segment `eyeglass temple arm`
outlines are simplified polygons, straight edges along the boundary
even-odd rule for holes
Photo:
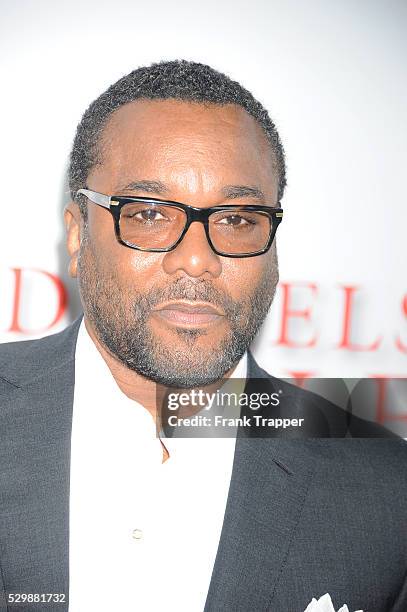
[[[106,195],[95,192],[91,190],[85,189],[80,189],[75,193],[79,194],[83,194],[93,202],[105,208],[110,209],[111,201],[111,197]]]

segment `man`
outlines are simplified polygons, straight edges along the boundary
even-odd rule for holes
[[[402,439],[317,439],[315,431],[338,438],[353,435],[348,422],[338,434],[337,411],[327,402],[328,415],[307,396],[283,387],[290,398],[283,411],[315,416],[309,437],[247,435],[221,439],[176,439],[159,437],[159,396],[168,388],[219,387],[219,381],[257,381],[275,391],[277,382],[260,369],[248,349],[271,305],[278,279],[275,233],[282,216],[280,204],[285,185],[284,154],[276,128],[263,107],[244,88],[209,67],[181,60],[142,67],[115,83],[90,106],[79,124],[71,156],[70,179],[72,201],[65,210],[70,275],[77,277],[85,316],[61,333],[39,340],[4,345],[1,352],[0,561],[3,598],[0,610],[66,610],[69,595],[71,611],[105,610],[250,611],[302,612],[313,598],[329,592],[335,605],[372,612],[407,611],[406,476],[407,447]]]

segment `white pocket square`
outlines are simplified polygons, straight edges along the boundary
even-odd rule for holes
[[[317,601],[314,597],[307,607],[304,612],[336,612],[331,599],[330,595],[327,593],[320,597]],[[350,612],[348,607],[345,603],[337,612]],[[358,610],[354,612],[363,612],[363,610]]]

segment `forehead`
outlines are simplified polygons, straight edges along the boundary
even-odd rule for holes
[[[104,170],[116,178],[119,183],[133,173],[156,174],[153,178],[160,178],[157,174],[173,172],[191,172],[211,176],[212,182],[222,177],[226,180],[255,181],[276,186],[277,179],[270,145],[260,125],[240,106],[231,104],[223,105],[172,100],[142,100],[124,105],[111,115],[102,133],[100,145]]]

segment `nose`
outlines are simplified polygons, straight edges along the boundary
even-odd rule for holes
[[[175,249],[165,254],[162,265],[166,274],[173,274],[180,271],[191,277],[196,278],[206,275],[215,278],[219,276],[222,270],[222,264],[220,258],[212,249],[208,242],[203,224],[199,222],[193,222],[181,241]]]

